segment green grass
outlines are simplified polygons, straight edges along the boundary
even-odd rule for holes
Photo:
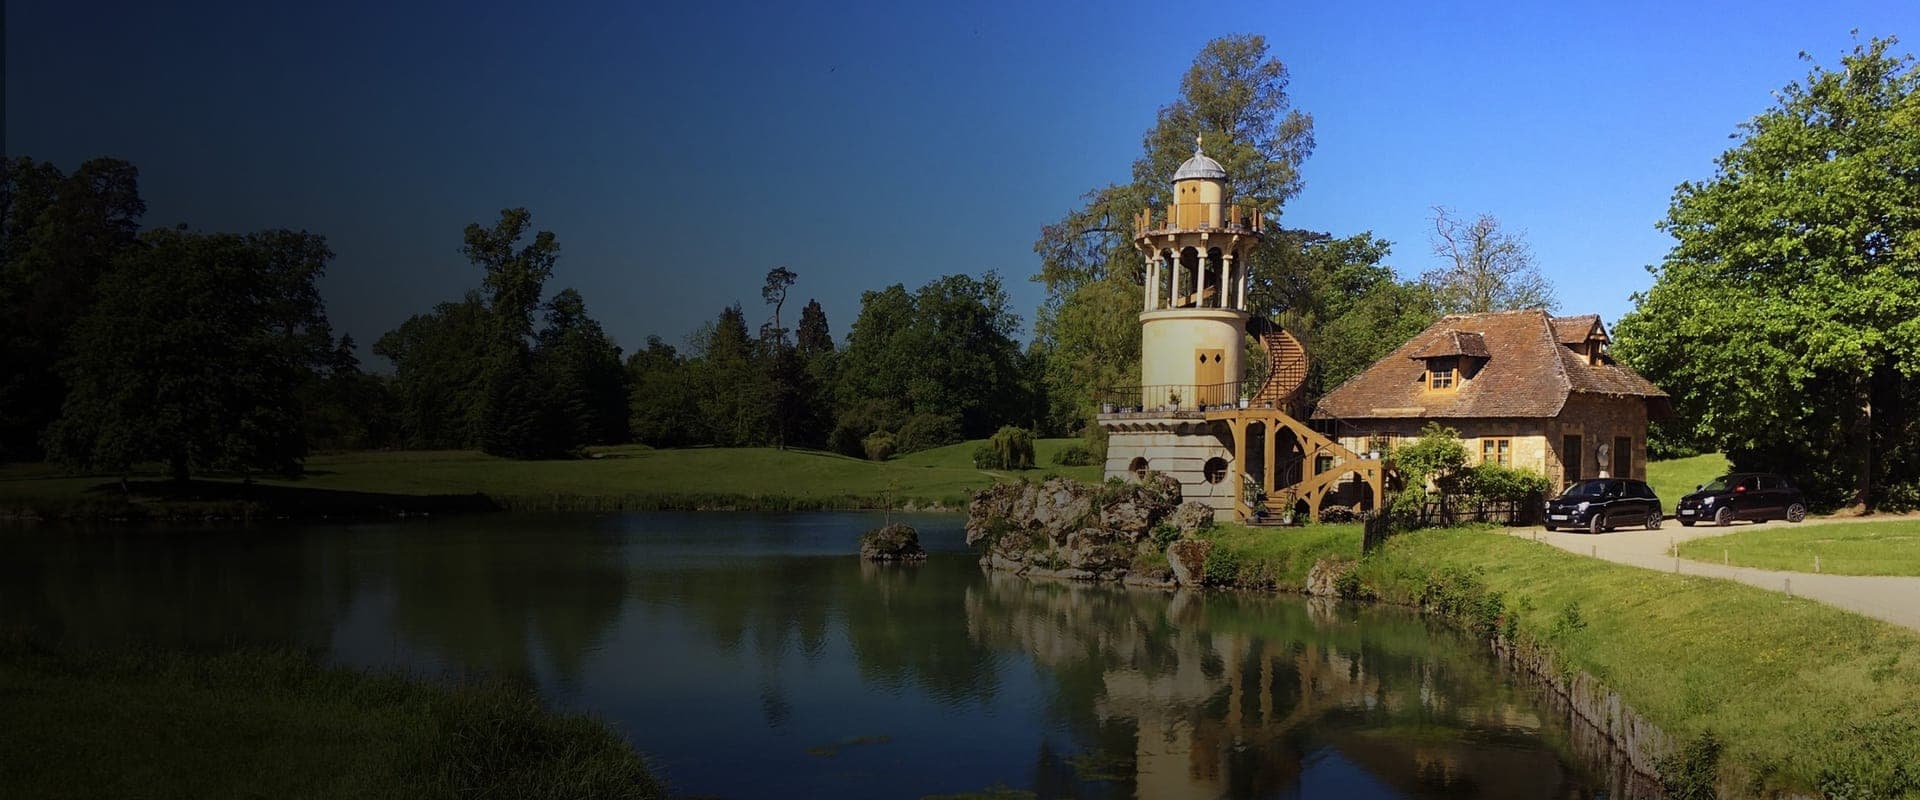
[[[1710,730],[1726,745],[1719,772],[1722,786],[1738,796],[1781,789],[1866,797],[1920,797],[1920,715],[1920,634],[1811,601],[1722,580],[1668,574],[1574,556],[1547,545],[1484,530],[1427,530],[1400,535],[1352,567],[1359,590],[1390,602],[1424,606],[1486,633],[1503,632],[1548,648],[1563,668],[1590,673],[1677,741],[1690,741]],[[1358,559],[1362,533],[1349,525],[1299,531],[1257,531],[1227,525],[1213,537],[1218,551],[1238,560],[1238,573],[1276,576],[1281,588],[1298,588],[1297,578],[1320,552]],[[1845,795],[1847,784],[1861,791]]]
[[[1647,464],[1647,481],[1652,486],[1667,512],[1671,513],[1682,496],[1693,492],[1699,486],[1714,478],[1726,474],[1731,468],[1725,456],[1716,452],[1692,457],[1659,461],[1652,461]]]
[[[1815,572],[1815,556],[1820,557],[1819,570],[1828,574],[1859,575],[1920,576],[1920,520],[1904,519],[1869,522],[1855,522],[1760,528],[1689,541],[1680,544],[1680,554],[1687,558],[1715,563],[1727,561],[1738,566],[1805,572]]]
[[[1023,471],[978,470],[970,462],[979,440],[906,455],[886,462],[873,462],[819,451],[760,448],[700,448],[657,450],[641,446],[595,448],[585,460],[515,461],[468,451],[416,451],[322,454],[307,460],[307,474],[296,480],[261,480],[262,486],[306,490],[305,504],[323,512],[328,503],[358,502],[384,508],[364,495],[460,498],[478,493],[509,509],[546,510],[766,509],[799,510],[884,507],[890,497],[894,504],[963,508],[969,493],[999,480],[1038,479],[1058,475],[1098,482],[1103,467],[1052,467],[1051,456],[1078,439],[1042,439],[1035,442],[1038,469]],[[40,464],[0,467],[0,507],[51,509],[50,516],[112,516],[124,503],[105,477],[69,477]],[[222,506],[191,507],[188,513],[221,513]],[[180,500],[170,497],[151,500],[158,505]]]
[[[212,655],[149,652],[116,656],[55,654],[13,639],[0,642],[0,707],[6,708],[0,743],[0,796],[43,798],[148,797],[413,798],[518,797],[660,798],[666,796],[635,751],[613,730],[594,719],[546,713],[525,690],[477,685],[444,687],[393,677],[318,666],[304,653],[249,651]]]

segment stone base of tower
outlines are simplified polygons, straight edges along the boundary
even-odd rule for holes
[[[1181,482],[1183,500],[1200,502],[1213,507],[1217,520],[1230,521],[1236,519],[1233,481],[1239,473],[1226,429],[1195,414],[1178,416],[1150,416],[1139,414],[1101,415],[1099,422],[1108,432],[1108,453],[1104,477],[1135,481],[1147,470],[1171,476]]]

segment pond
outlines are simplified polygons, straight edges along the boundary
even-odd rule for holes
[[[853,557],[859,532],[882,521],[874,514],[635,513],[588,515],[510,514],[371,524],[294,525],[254,530],[0,530],[0,627],[25,628],[41,639],[72,647],[288,645],[317,649],[335,663],[436,677],[485,674],[532,682],[552,706],[607,718],[647,754],[678,796],[891,798],[1017,790],[1043,797],[1618,797],[1623,775],[1583,754],[1595,746],[1470,639],[1403,610],[1285,596],[1151,591],[1039,581],[983,572],[963,544],[960,516],[906,516],[933,555],[924,564],[874,565]]]

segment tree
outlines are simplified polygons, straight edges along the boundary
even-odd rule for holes
[[[1308,401],[1316,400],[1321,389],[1334,387],[1374,363],[1436,320],[1440,314],[1431,292],[1424,284],[1399,281],[1393,269],[1383,263],[1390,253],[1392,244],[1367,232],[1343,238],[1308,230],[1286,229],[1270,233],[1272,263],[1252,276],[1248,308],[1254,316],[1278,320],[1301,340],[1311,358]]]
[[[138,189],[138,171],[131,163],[113,159],[93,159],[82,164],[71,174],[63,174],[54,165],[22,157],[6,162],[0,183],[0,285],[0,461],[40,459],[42,432],[59,416],[67,388],[57,364],[72,349],[75,326],[92,308],[99,284],[118,258],[134,247],[145,206]]]
[[[783,266],[779,266],[767,273],[762,292],[763,300],[773,307],[772,327],[776,334],[776,338],[784,339],[786,330],[781,326],[781,313],[788,291],[797,279],[797,274]]]
[[[1616,328],[1616,354],[1668,391],[1692,434],[1725,449],[1737,468],[1789,472],[1799,479],[1816,503],[1868,510],[1883,505],[1878,487],[1891,485],[1900,506],[1913,502],[1920,484],[1920,424],[1913,413],[1920,399],[1920,243],[1920,74],[1910,56],[1893,56],[1890,37],[1856,46],[1834,71],[1815,64],[1805,78],[1778,91],[1774,105],[1740,126],[1741,142],[1718,157],[1713,178],[1678,186],[1662,228],[1675,238],[1674,247],[1653,271],[1655,282]]]
[[[363,450],[389,447],[399,444],[399,411],[397,400],[388,381],[381,376],[367,374],[361,370],[352,335],[343,335],[335,345],[327,365],[299,396],[305,412],[304,424],[307,443],[312,450]]]
[[[62,364],[70,390],[45,439],[51,454],[77,467],[126,471],[140,461],[166,461],[175,480],[186,480],[191,470],[223,469],[297,474],[306,450],[298,391],[313,380],[313,366],[330,360],[332,343],[289,333],[288,320],[300,320],[296,334],[311,325],[324,329],[325,319],[312,285],[330,254],[317,236],[282,231],[248,236],[163,230],[141,236],[140,246],[126,251],[100,285],[98,300],[74,332],[74,355]]]
[[[1035,332],[1048,351],[1047,392],[1055,418],[1089,419],[1100,387],[1137,381],[1139,347],[1136,315],[1141,305],[1142,260],[1133,248],[1124,222],[1146,207],[1163,207],[1170,197],[1170,177],[1191,153],[1196,134],[1204,136],[1207,154],[1220,162],[1229,174],[1235,201],[1271,218],[1302,189],[1299,167],[1314,147],[1311,117],[1291,107],[1286,66],[1269,54],[1264,37],[1241,34],[1207,42],[1182,79],[1179,97],[1159,111],[1156,123],[1143,136],[1143,155],[1133,163],[1131,183],[1092,190],[1083,205],[1043,230],[1034,248],[1043,263],[1035,280],[1045,285],[1046,298],[1036,317]],[[1269,242],[1247,260],[1256,275],[1274,262],[1277,243]]]
[[[479,416],[479,443],[486,453],[516,458],[558,457],[574,449],[563,432],[571,428],[550,411],[538,381],[530,348],[534,311],[538,308],[545,281],[550,277],[560,249],[552,231],[539,231],[528,244],[519,244],[531,227],[531,214],[524,208],[504,209],[492,229],[470,223],[465,230],[462,254],[484,271],[483,288],[487,293],[490,325]]]
[[[429,314],[415,315],[376,341],[372,352],[390,360],[394,366],[393,389],[398,409],[401,440],[406,447],[420,449],[458,449],[478,446],[485,370],[492,324],[484,301],[476,290],[458,302],[439,303]]]
[[[564,447],[568,450],[581,445],[623,443],[629,439],[629,395],[628,374],[622,363],[620,350],[605,333],[600,324],[587,314],[581,293],[568,287],[548,302],[544,328],[539,332],[534,354],[542,382],[550,399],[547,407],[560,415]]]
[[[710,441],[708,424],[699,412],[700,388],[693,382],[693,373],[674,347],[653,336],[648,339],[646,348],[636,351],[626,363],[631,388],[630,421],[632,435],[636,440],[654,447],[683,446]]]
[[[1503,230],[1495,217],[1483,213],[1469,222],[1456,217],[1451,210],[1437,205],[1434,209],[1432,250],[1444,265],[1423,275],[1423,280],[1438,301],[1442,311],[1449,313],[1478,313],[1526,309],[1554,310],[1557,306],[1551,285],[1535,266],[1530,249],[1522,236]]]
[[[990,272],[979,278],[955,274],[935,279],[910,295],[901,284],[863,294],[861,315],[854,324],[840,361],[839,403],[841,420],[857,419],[866,430],[853,432],[862,437],[874,430],[896,431],[914,414],[924,413],[957,418],[966,438],[982,438],[1020,414],[1025,405],[1021,387],[1019,347],[1012,338],[1020,322],[1007,308],[1007,297],[997,275]]]

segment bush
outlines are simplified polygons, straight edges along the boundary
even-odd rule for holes
[[[1031,432],[1012,426],[1004,426],[992,436],[987,444],[989,450],[987,462],[982,468],[1023,470],[1034,468],[1034,450]]]
[[[834,428],[828,439],[828,449],[833,452],[855,458],[865,458],[866,454],[863,439],[867,433],[854,424],[842,421]]]
[[[1544,496],[1550,490],[1550,483],[1546,477],[1530,470],[1503,466],[1489,461],[1466,470],[1463,490],[1484,500],[1504,502],[1520,502]]]
[[[1088,449],[1077,444],[1066,446],[1055,453],[1051,459],[1053,464],[1060,466],[1090,466],[1100,463]]]
[[[929,413],[921,413],[913,416],[901,427],[895,438],[895,445],[898,453],[905,454],[922,451],[963,441],[960,423],[958,418]]]
[[[976,469],[996,469],[997,459],[993,447],[989,444],[984,442],[977,446],[972,455],[971,461]]]
[[[894,436],[885,432],[877,432],[870,435],[863,440],[864,455],[868,459],[874,461],[885,461],[894,455],[896,448]]]

